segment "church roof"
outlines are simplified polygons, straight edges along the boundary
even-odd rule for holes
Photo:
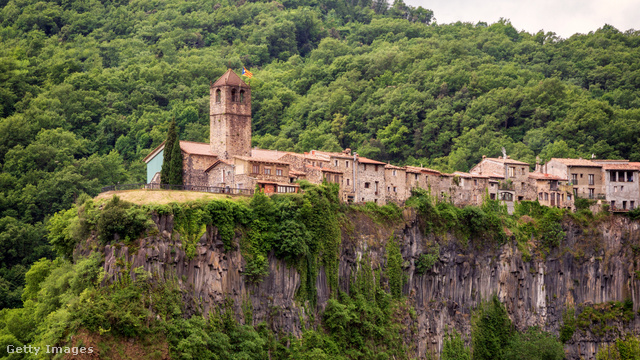
[[[233,70],[229,69],[223,74],[217,81],[213,83],[212,87],[221,86],[239,86],[241,87],[250,88]]]
[[[209,144],[182,140],[180,140],[180,149],[184,152],[188,154],[202,155],[207,156],[217,157],[217,155],[212,152]],[[146,156],[143,160],[146,164],[147,163],[156,156],[159,152],[163,150],[165,145],[165,140],[159,146],[152,150],[150,154]]]

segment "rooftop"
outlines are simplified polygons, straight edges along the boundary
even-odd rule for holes
[[[529,174],[529,178],[535,179],[538,180],[551,180],[566,181],[569,179],[563,177],[550,174],[534,172],[530,173]]]
[[[212,87],[229,85],[230,86],[238,86],[247,88],[251,88],[232,70],[228,69],[217,81],[212,84]]]
[[[593,167],[602,167],[602,164],[599,164],[590,160],[584,159],[580,159],[560,158],[553,158],[549,161],[556,161],[568,166],[572,166]]]
[[[239,159],[244,161],[255,162],[269,163],[274,164],[288,166],[289,164],[290,163],[279,161],[273,160],[269,158],[254,157],[242,156],[234,156],[235,159]]]
[[[603,164],[602,166],[604,170],[626,170],[639,171],[640,169],[640,162],[629,162],[627,163],[607,164]]]
[[[521,165],[525,165],[529,166],[529,164],[528,163],[512,159],[508,157],[506,159],[502,157],[495,158],[491,158],[488,157],[483,159],[483,160],[487,160],[500,163],[509,164]]]

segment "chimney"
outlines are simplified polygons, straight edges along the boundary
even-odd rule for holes
[[[486,159],[486,155],[483,155],[482,158],[482,160]]]
[[[502,156],[499,156],[498,159],[502,159]]]

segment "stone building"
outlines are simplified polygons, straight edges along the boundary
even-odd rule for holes
[[[467,173],[461,172],[446,174],[429,168],[409,166],[400,167],[360,156],[349,149],[339,152],[332,152],[313,150],[303,153],[251,148],[251,88],[230,69],[210,86],[210,143],[179,141],[183,159],[183,183],[190,188],[216,192],[248,193],[257,188],[267,193],[299,193],[298,179],[317,184],[325,182],[338,184],[342,201],[359,203],[374,202],[382,205],[391,202],[402,204],[416,188],[426,189],[437,201],[448,201],[457,206],[481,205],[485,198],[501,200],[511,213],[514,208],[514,202],[537,199],[545,206],[572,207],[576,195],[606,201],[614,211],[626,211],[637,207],[640,202],[640,163],[630,163],[624,160],[553,159],[533,173],[529,172],[529,164],[503,156],[492,158],[485,157]],[[147,164],[147,183],[158,183],[164,152],[164,142],[143,159]]]
[[[393,202],[401,204],[408,198],[407,194],[406,185],[406,169],[402,167],[395,166],[388,163],[385,167],[386,203]]]
[[[537,198],[540,204],[545,206],[563,208],[572,208],[573,204],[570,196],[567,197],[567,187],[567,179],[560,176],[537,172],[529,173],[529,178],[533,180],[536,186]]]
[[[563,178],[568,179],[572,192],[567,200],[572,201],[577,197],[592,199],[605,199],[602,169],[602,164],[592,161],[584,159],[553,158],[542,167],[543,172]]]
[[[640,170],[640,162],[629,162],[625,163],[602,164],[606,202],[610,205],[610,210],[616,212],[622,212],[635,209],[640,203],[640,182],[638,178]]]
[[[229,159],[234,156],[251,156],[251,91],[249,86],[237,75],[230,69],[210,86],[210,145],[212,153],[217,154],[220,159]]]

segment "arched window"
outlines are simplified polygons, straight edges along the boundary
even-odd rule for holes
[[[233,102],[237,102],[237,93],[236,89],[232,89],[231,92],[231,101]]]
[[[240,92],[240,100],[238,100],[242,103],[244,102],[244,98],[245,92],[246,91],[242,90]]]
[[[218,89],[216,91],[215,100],[216,98],[216,103],[220,103],[221,101],[221,91],[222,90]]]

